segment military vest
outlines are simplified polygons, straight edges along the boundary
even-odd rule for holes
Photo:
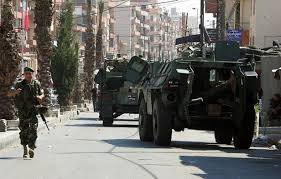
[[[22,91],[16,97],[15,103],[19,113],[30,113],[31,109],[32,111],[34,107],[37,103],[37,101],[36,96],[41,95],[42,95],[42,91],[40,83],[38,81],[34,80],[30,83],[27,83],[26,80],[23,80],[15,84],[15,89],[19,89],[18,88],[22,89]]]

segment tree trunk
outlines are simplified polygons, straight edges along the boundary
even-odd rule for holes
[[[102,1],[100,1],[98,7],[99,7],[98,11],[99,9],[99,18],[98,16],[99,20],[98,29],[96,37],[96,67],[99,68],[101,67],[101,63],[103,60],[103,41],[102,36],[103,34],[102,19],[104,8],[104,2]]]
[[[36,0],[35,3],[35,20],[36,26],[35,31],[37,44],[38,64],[38,71],[39,81],[40,81],[45,94],[44,104],[46,105],[50,105],[51,101],[49,88],[51,83],[51,74],[50,70],[52,53],[52,41],[50,33],[50,28],[52,20],[52,0]]]
[[[84,78],[85,85],[84,92],[84,96],[86,100],[91,100],[92,94],[91,95],[91,90],[93,87],[94,76],[95,58],[95,46],[94,42],[95,42],[93,30],[93,21],[91,13],[92,13],[92,5],[91,0],[87,0],[87,24],[86,37],[87,37],[86,41],[85,54],[84,62],[84,66],[85,80]]]
[[[18,53],[18,38],[13,26],[14,20],[14,16],[12,12],[12,0],[6,0],[3,6],[1,18],[0,37],[0,54],[1,52],[0,59],[0,98],[0,119],[12,120],[16,119],[14,101],[12,97],[7,96],[7,95],[20,72],[19,66],[21,59]]]

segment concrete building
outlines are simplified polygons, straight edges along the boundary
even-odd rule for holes
[[[103,55],[109,59],[111,59],[115,58],[118,52],[117,45],[118,45],[117,40],[117,35],[115,31],[115,27],[116,21],[115,13],[116,9],[114,7],[117,5],[115,0],[109,0],[105,1],[105,11],[103,17],[103,23],[104,33],[103,38],[104,52],[105,54]]]
[[[171,59],[174,54],[169,51],[171,47],[175,40],[175,36],[176,29],[174,25],[175,24],[168,13],[164,13],[161,8],[157,4],[157,0],[152,1],[140,0],[131,0],[129,3],[125,4],[116,11],[116,17],[117,21],[115,30],[118,35],[118,51],[123,55],[130,57],[136,55],[142,55],[146,58],[150,60],[167,59]]]
[[[226,18],[229,29],[242,29],[242,45],[253,45],[259,47],[264,47],[271,46],[273,40],[277,40],[281,41],[281,20],[280,22],[281,14],[278,12],[280,11],[281,1],[271,0],[264,1],[260,0],[226,0]]]
[[[252,13],[253,15],[252,20],[253,24],[252,28],[254,29],[251,36],[251,44],[252,44],[258,47],[267,47],[272,45],[272,41],[275,40],[279,40],[280,43],[281,41],[281,12],[280,14],[281,1],[271,0],[264,1],[258,0],[253,0],[252,4],[253,8]]]
[[[37,59],[36,46],[36,42],[34,36],[35,25],[34,22],[34,2],[33,2],[29,0],[13,0],[12,3],[15,18],[15,22],[14,27],[16,31],[18,34],[20,44],[19,45],[19,50],[20,54],[22,57],[21,65],[22,71],[25,66],[30,66],[35,69],[36,72],[37,70]],[[2,9],[2,5],[4,1],[1,1],[1,7]]]
[[[142,55],[146,57],[148,56],[149,40],[148,34],[150,29],[148,18],[148,9],[146,5],[141,5],[141,1],[130,1],[129,3],[125,4],[119,8],[116,12],[116,17],[117,21],[116,26],[116,32],[119,36],[118,37],[119,51],[121,55],[130,57],[136,55]]]
[[[181,37],[181,32],[180,34],[181,28],[181,18],[178,12],[177,11],[176,7],[172,7],[174,8],[171,8],[171,14],[170,14],[172,22],[175,27],[176,37]]]
[[[149,9],[149,13],[150,19],[149,18],[150,30],[149,34],[150,38],[150,52],[152,60],[161,60],[163,56],[162,49],[163,43],[162,39],[163,35],[162,22],[161,16],[160,15],[162,10],[157,6],[156,5],[152,5]]]

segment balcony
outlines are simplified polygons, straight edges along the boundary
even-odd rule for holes
[[[138,44],[134,44],[136,45],[134,46],[136,49],[140,49],[142,47]]]
[[[115,33],[110,33],[109,36],[111,38],[115,38]]]
[[[150,26],[148,24],[144,24],[144,28],[145,28],[149,30],[150,30]]]
[[[152,36],[155,35],[159,35],[163,32],[161,31],[151,31],[147,34]]]
[[[143,36],[142,34],[141,39],[143,40],[147,40],[145,41],[149,40],[149,37],[147,36]]]
[[[108,50],[109,53],[114,53],[115,51],[116,50],[112,47],[109,47]]]
[[[141,23],[139,19],[135,18],[133,18],[132,21],[132,23],[136,24],[140,24]]]
[[[135,30],[135,31],[132,32],[132,35],[135,36],[140,36],[140,32]]]
[[[150,42],[150,45],[153,46],[159,46],[161,43],[161,41],[157,40]]]
[[[86,27],[79,25],[74,25],[73,30],[77,32],[86,32]]]
[[[110,19],[110,23],[116,23],[116,19],[111,17]]]
[[[156,14],[160,14],[160,9],[156,8],[151,8],[153,9],[149,9],[149,14],[151,15]]]
[[[151,25],[161,25],[161,22],[156,20],[155,18],[154,20],[150,20],[149,23]]]
[[[147,11],[141,10],[141,15],[144,16],[148,16],[149,14]]]
[[[141,8],[142,7],[136,6],[135,5],[135,9],[134,7],[135,11],[141,12],[142,11]]]

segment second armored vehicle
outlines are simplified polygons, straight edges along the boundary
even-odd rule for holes
[[[138,113],[138,103],[137,88],[131,83],[125,79],[125,75],[127,66],[127,62],[123,60],[122,61],[114,60],[106,60],[102,68],[100,69],[95,78],[95,82],[99,85],[98,106],[99,112],[99,117],[103,122],[103,126],[112,126],[114,119],[121,115],[125,113]]]

